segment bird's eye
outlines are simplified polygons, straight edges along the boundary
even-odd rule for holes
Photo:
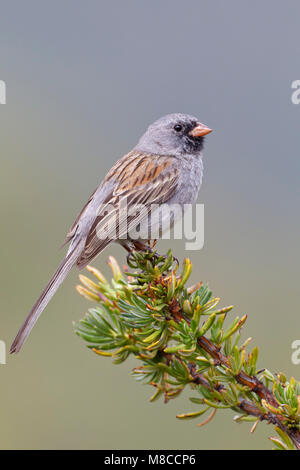
[[[183,128],[183,126],[179,124],[177,124],[174,126],[174,130],[177,132],[181,132]]]

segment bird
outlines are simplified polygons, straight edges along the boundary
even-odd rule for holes
[[[167,204],[175,204],[181,206],[195,203],[202,182],[203,168],[202,154],[204,139],[212,130],[193,116],[180,113],[173,113],[162,117],[151,124],[132,150],[115,163],[104,179],[90,197],[68,232],[65,243],[70,245],[65,257],[35,303],[25,320],[11,346],[10,353],[18,353],[41,314],[74,265],[82,270],[112,242],[118,242],[129,252],[133,249],[145,250],[147,246],[143,234],[148,231],[150,223],[149,208],[154,204],[159,208]],[[141,234],[139,239],[134,240],[131,234],[139,225]],[[138,206],[142,206],[143,210],[137,211]],[[116,229],[112,230],[115,221]]]

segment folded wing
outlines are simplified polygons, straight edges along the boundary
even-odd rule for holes
[[[175,164],[177,160],[170,156],[162,156],[146,155],[133,151],[118,162],[111,170],[103,182],[103,186],[112,186],[112,189],[97,209],[97,213],[90,227],[83,250],[76,263],[80,269],[87,265],[104,247],[112,241],[121,238],[126,238],[127,232],[142,222],[148,215],[152,204],[159,204],[166,203],[172,196],[176,189],[178,181],[178,171]]]

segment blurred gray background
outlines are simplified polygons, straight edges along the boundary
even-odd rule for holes
[[[1,233],[1,304],[0,337],[9,346],[25,316],[64,254],[59,248],[73,219],[114,162],[134,145],[149,123],[164,114],[177,111],[193,114],[215,130],[206,140],[204,181],[199,199],[205,206],[205,245],[202,251],[189,253],[194,263],[193,280],[208,281],[215,294],[222,298],[222,305],[235,303],[235,315],[247,313],[249,317],[243,337],[252,336],[260,348],[260,366],[300,378],[300,367],[291,363],[291,342],[299,337],[299,169],[299,127],[300,107],[291,103],[291,81],[300,79],[299,58],[299,2],[218,0],[110,1],[21,1],[0,2],[0,78],[7,84],[7,105],[0,105],[1,173],[0,177]],[[174,449],[269,448],[272,429],[263,424],[250,436],[248,424],[235,425],[232,411],[221,411],[207,427],[197,429],[196,421],[180,422],[174,417],[178,413],[197,409],[187,398],[195,393],[190,392],[165,406],[162,402],[149,404],[150,387],[137,384],[129,372],[136,363],[132,360],[120,366],[112,366],[110,359],[94,356],[73,332],[72,321],[80,319],[90,305],[75,292],[78,273],[74,272],[48,306],[21,353],[0,366],[0,447],[9,449],[164,448]],[[107,257],[112,253],[123,263],[124,254],[120,247],[110,247],[93,264],[108,274]],[[180,260],[186,255],[182,240],[171,244]],[[159,251],[167,249],[170,243],[163,241]]]

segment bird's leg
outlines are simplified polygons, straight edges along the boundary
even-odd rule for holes
[[[147,244],[139,240],[135,240],[125,241],[123,239],[122,243],[120,243],[126,250],[129,254],[132,250],[131,246],[130,248],[130,243],[131,243],[136,251],[152,252],[154,247],[155,247],[157,240],[152,241],[152,243],[151,244],[151,240],[147,240]]]
[[[148,245],[139,240],[134,240],[132,242],[134,247],[137,251],[150,252],[151,254],[152,250],[152,246],[151,248],[150,245]]]
[[[123,243],[120,243],[123,248],[129,253],[131,252],[131,248],[130,248],[129,244],[124,241],[121,242]]]
[[[151,242],[151,240],[148,240],[149,247],[150,245],[152,249],[154,249],[157,243],[157,239],[155,239],[152,241],[152,245]]]

